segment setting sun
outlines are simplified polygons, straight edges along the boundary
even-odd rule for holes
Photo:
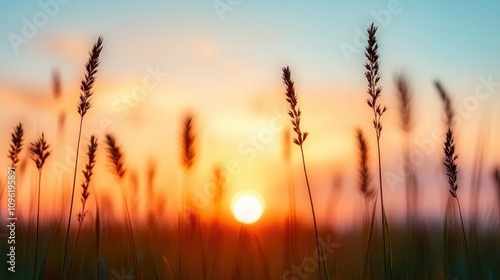
[[[235,198],[231,208],[234,216],[239,221],[246,224],[251,224],[255,222],[260,218],[262,214],[264,209],[263,204],[260,199],[253,195],[247,195],[239,196]]]

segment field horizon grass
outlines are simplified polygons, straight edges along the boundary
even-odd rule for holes
[[[234,223],[220,225],[218,239],[225,241],[217,243],[217,249],[207,254],[207,260],[239,260],[240,279],[318,279],[316,257],[313,252],[315,248],[314,230],[308,221],[298,221],[297,226],[297,236],[300,241],[298,251],[302,253],[300,263],[284,262],[286,258],[284,254],[288,223],[287,218],[264,225],[245,225],[243,238],[247,241],[245,254],[237,253],[241,235],[241,227]],[[397,224],[391,228],[391,234],[398,237],[393,239],[394,271],[394,279],[444,279],[445,273],[442,258],[444,245],[442,235],[443,225],[437,221],[419,224],[415,231],[418,239],[427,244],[419,248],[418,270],[411,276],[404,268],[408,265],[405,257],[407,245],[406,241],[410,233],[403,224]],[[137,223],[135,229],[139,257],[143,272],[143,279],[178,279],[178,232],[176,227],[158,224],[152,227],[146,223]],[[362,279],[361,269],[363,265],[365,254],[364,247],[360,242],[365,236],[363,226],[341,230],[319,227],[321,243],[326,246],[325,254],[331,275],[339,275],[340,279]],[[125,223],[118,221],[101,226],[101,259],[102,279],[135,279],[134,266],[131,254],[127,248],[127,237],[123,233],[127,227]],[[46,255],[42,262],[44,279],[58,279],[62,260],[63,233],[60,221],[48,221],[41,225],[40,231],[42,247]],[[482,279],[491,279],[500,273],[496,261],[499,257],[498,225],[481,229],[477,235],[481,245],[477,252],[482,258]],[[75,258],[74,279],[93,279],[98,265],[93,261],[95,252],[95,230],[89,222],[82,230],[82,236],[91,236],[78,244]],[[17,262],[15,278],[5,269],[0,275],[4,279],[26,279],[31,277],[33,240],[17,246]],[[379,224],[375,229],[374,240],[369,257],[369,271],[366,279],[383,279],[382,246]],[[457,247],[448,274],[460,279],[468,277],[467,267],[462,245]],[[230,278],[234,262],[213,262],[209,271],[211,276],[217,279],[235,279]],[[30,225],[22,225],[18,234],[29,240],[35,239]],[[193,271],[201,271],[201,263],[188,258],[184,261],[191,261]],[[201,223],[203,230],[210,231],[213,225],[210,219]],[[479,277],[478,266],[473,266],[474,276]],[[269,278],[264,273],[265,262],[269,269]],[[257,247],[257,243],[263,249],[264,260]],[[75,236],[78,228],[73,228],[70,236]],[[455,234],[460,237],[461,229],[456,227]],[[6,263],[7,257],[3,253],[0,260]],[[7,250],[6,244],[2,241],[2,250]],[[211,237],[206,237],[205,241],[209,241]]]
[[[5,220],[15,216],[15,229],[1,227],[0,279],[291,279],[500,279],[500,167],[485,165],[490,127],[498,128],[498,120],[481,120],[473,164],[462,165],[457,136],[461,128],[456,122],[453,96],[438,79],[434,82],[436,97],[440,97],[444,120],[436,120],[447,134],[441,135],[436,153],[441,169],[435,172],[443,179],[435,183],[446,195],[438,205],[444,210],[431,218],[421,215],[421,193],[426,191],[420,179],[425,176],[412,158],[413,127],[419,124],[419,116],[413,116],[413,101],[419,96],[413,95],[408,76],[400,75],[394,80],[398,92],[400,129],[405,138],[401,148],[405,195],[400,197],[404,219],[398,220],[386,211],[389,200],[384,196],[390,189],[385,173],[383,128],[392,124],[384,112],[398,109],[385,107],[386,92],[381,83],[384,55],[380,54],[377,28],[374,23],[367,27],[364,72],[366,92],[359,95],[359,103],[367,103],[374,119],[360,120],[360,125],[352,130],[352,141],[357,150],[351,152],[357,163],[353,184],[344,187],[342,171],[330,184],[330,195],[318,206],[318,184],[310,168],[308,157],[314,131],[305,121],[312,112],[304,113],[299,82],[295,81],[291,67],[281,68],[284,90],[275,93],[289,105],[288,120],[282,135],[280,167],[284,175],[281,179],[272,178],[279,189],[275,197],[262,197],[258,191],[249,193],[265,211],[278,201],[287,206],[284,216],[268,212],[254,223],[247,223],[238,216],[234,208],[235,193],[229,192],[231,171],[238,169],[232,164],[222,165],[214,163],[206,185],[199,186],[200,172],[195,168],[203,151],[201,119],[195,109],[187,109],[179,119],[179,131],[171,133],[178,139],[177,170],[181,175],[175,184],[167,185],[157,182],[158,174],[172,172],[159,167],[164,160],[162,144],[152,147],[158,156],[140,170],[133,167],[131,153],[141,153],[141,146],[125,149],[121,133],[105,131],[103,135],[82,136],[86,126],[84,116],[93,109],[93,98],[101,93],[94,90],[94,83],[99,83],[102,54],[109,48],[101,35],[94,43],[84,68],[76,110],[80,124],[66,123],[66,116],[61,113],[56,120],[57,136],[40,131],[36,139],[27,139],[25,123],[14,124],[7,149],[8,175],[0,174],[0,217]],[[51,178],[47,163],[70,143],[61,139],[66,126],[78,127],[74,157],[69,157],[71,177]],[[342,193],[347,187],[360,198],[348,227],[336,222]],[[495,209],[479,210],[484,185],[493,185],[497,192]],[[472,183],[466,182],[459,176],[462,166],[473,167]],[[59,77],[53,74],[54,99],[60,98]],[[113,191],[105,195],[100,190],[103,185]],[[257,209],[250,207],[243,209],[254,215]],[[171,131],[158,120],[160,130]],[[55,209],[53,214],[47,214],[46,206]],[[24,197],[19,199],[14,191],[22,191]],[[102,180],[102,174],[109,174],[109,180]],[[166,208],[173,201],[179,202],[174,207]],[[300,160],[292,162],[292,154]]]

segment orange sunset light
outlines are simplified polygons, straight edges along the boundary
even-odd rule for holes
[[[180,280],[213,279],[307,279],[314,280],[341,279],[500,279],[500,131],[500,36],[500,2],[383,0],[365,1],[266,1],[262,0],[160,1],[39,0],[35,1],[3,1],[0,10],[0,120],[0,247],[0,279],[157,279]]]
[[[240,195],[234,198],[231,207],[233,214],[237,220],[243,223],[247,224],[251,224],[257,222],[260,218],[264,210],[264,206],[262,201],[258,197],[254,195],[247,194],[245,195]]]

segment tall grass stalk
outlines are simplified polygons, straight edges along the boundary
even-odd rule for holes
[[[9,151],[6,156],[10,159],[10,167],[14,168],[14,173],[18,162],[19,162],[19,156],[21,153],[23,147],[24,135],[24,131],[22,123],[18,123],[14,128],[14,130],[9,137],[11,138]],[[4,184],[0,181],[0,204],[3,197],[4,191],[8,184]],[[19,192],[19,181],[17,181],[17,187]],[[9,167],[8,176],[12,172]],[[19,210],[19,202],[17,202],[18,208]]]
[[[81,209],[77,216],[78,222],[79,223],[77,233],[74,244],[73,248],[73,252],[70,263],[69,272],[69,277],[71,280],[73,265],[76,253],[76,250],[83,222],[86,215],[87,211],[85,207],[88,199],[90,195],[89,189],[91,180],[93,173],[93,169],[95,165],[95,158],[98,144],[97,139],[94,135],[92,135],[89,143],[87,152],[88,160],[85,166],[85,168],[82,172],[84,176],[84,180],[81,185],[82,190],[81,195],[82,208]]]
[[[413,102],[413,95],[410,89],[408,78],[404,74],[400,74],[395,79],[398,100],[399,105],[400,125],[405,137],[404,155],[405,169],[404,167],[405,177],[406,193],[407,215],[407,223],[409,226],[410,233],[413,232],[413,229],[417,211],[419,193],[417,188],[414,168],[410,158],[411,145],[410,142],[414,125],[412,104]],[[413,240],[410,241],[413,244]],[[412,246],[411,250],[413,250],[413,246]]]
[[[286,100],[290,105],[291,109],[287,112],[291,118],[293,129],[297,135],[292,141],[300,148],[302,161],[303,170],[305,177],[308,193],[311,210],[312,214],[315,233],[316,245],[319,252],[319,258],[318,267],[320,278],[324,275],[325,279],[329,278],[326,268],[323,268],[322,261],[324,261],[324,252],[319,238],[316,215],[310,185],[308,178],[304,153],[303,144],[309,134],[306,132],[302,132],[300,128],[301,114],[301,110],[297,106],[297,102],[298,98],[295,92],[294,83],[291,77],[291,72],[288,66],[282,69],[283,73],[282,79],[286,87]]]
[[[20,154],[22,150],[24,139],[24,131],[22,123],[18,123],[14,128],[13,132],[11,134],[11,141],[9,150],[7,156],[10,160],[10,167],[16,168],[18,163],[20,159]],[[0,203],[2,199],[6,185],[5,186],[2,181],[0,184]],[[17,185],[17,191],[19,191],[20,182],[18,180]],[[19,211],[19,201],[17,201],[17,208]],[[0,209],[0,217],[1,215],[1,210],[4,209]]]
[[[41,135],[35,142],[31,143],[29,149],[31,158],[35,162],[38,172],[38,183],[37,200],[36,223],[36,230],[35,249],[33,269],[32,278],[37,279],[38,242],[39,240],[39,228],[40,206],[40,194],[42,173],[42,169],[46,159],[50,156],[49,145],[46,140],[43,131]]]
[[[367,204],[372,200],[375,195],[375,190],[371,187],[371,183],[372,175],[369,166],[369,146],[363,131],[360,129],[356,129],[356,137],[358,149],[358,169],[359,191]],[[366,225],[369,219],[369,215],[366,215]]]
[[[76,145],[76,154],[72,187],[70,203],[70,207],[66,232],[64,251],[61,275],[61,279],[65,279],[65,275],[66,261],[69,242],[69,238],[72,216],[75,189],[79,155],[81,135],[84,117],[87,111],[92,107],[91,98],[94,93],[93,88],[100,62],[99,60],[99,56],[103,46],[103,39],[100,35],[89,54],[89,59],[85,66],[86,71],[85,76],[81,81],[80,90],[81,90],[77,110],[80,116],[77,144]]]
[[[356,131],[356,137],[358,149],[358,169],[359,191],[364,199],[365,209],[365,219],[363,225],[363,232],[366,236],[366,240],[364,242],[366,243],[364,267],[362,273],[362,279],[366,279],[366,276],[368,268],[369,253],[373,234],[374,220],[376,205],[376,199],[373,205],[373,209],[370,215],[370,203],[375,196],[375,190],[371,186],[371,180],[372,176],[369,167],[369,149],[367,141],[362,130],[359,127]]]
[[[448,179],[449,187],[449,191],[452,197],[456,200],[460,216],[461,225],[463,236],[466,252],[468,266],[470,279],[473,279],[469,253],[468,248],[467,241],[461,207],[459,199],[457,195],[457,191],[458,187],[457,180],[458,171],[456,161],[458,157],[455,153],[455,148],[453,132],[452,128],[448,128],[444,144],[444,165],[446,168],[446,172]]]
[[[453,196],[447,196],[446,201],[444,223],[443,237],[444,251],[443,259],[444,269],[444,277],[447,278],[449,277],[448,273],[449,273],[450,258],[452,254],[454,239],[453,241],[450,228],[454,228],[455,225],[450,218],[455,213]],[[435,80],[434,85],[437,91],[443,107],[445,128],[453,130],[455,125],[455,111],[452,104],[452,100],[449,94],[442,84],[439,80]]]
[[[419,211],[419,187],[417,181],[417,175],[412,161],[410,155],[412,149],[411,142],[414,127],[413,110],[413,93],[410,87],[409,81],[406,75],[400,73],[395,79],[399,108],[400,127],[404,135],[405,140],[403,153],[404,163],[404,170],[406,197],[406,216],[406,224],[408,232],[408,242],[407,259],[409,263],[406,270],[408,275],[412,275],[416,272],[417,246],[423,246],[420,244],[416,244],[418,239],[415,235],[416,224]]]
[[[193,210],[191,200],[191,194],[190,181],[191,171],[194,164],[196,156],[195,145],[196,136],[194,132],[194,119],[191,113],[187,113],[182,122],[181,141],[181,162],[184,169],[184,173],[182,189],[182,202],[181,213],[179,219],[179,243],[178,247],[179,261],[179,272],[180,278],[183,278],[183,251],[188,249],[182,247],[186,242],[186,233],[190,232],[188,226],[191,224],[187,221],[194,221],[196,216]],[[191,234],[187,242],[191,243]]]
[[[373,23],[367,28],[368,44],[365,50],[365,54],[367,61],[365,64],[365,77],[368,83],[368,93],[370,97],[367,101],[368,106],[373,110],[373,123],[376,134],[377,147],[379,180],[380,202],[381,208],[382,230],[383,242],[384,278],[387,278],[388,274],[387,270],[388,266],[387,261],[387,254],[389,254],[389,276],[392,280],[392,255],[391,251],[389,227],[385,211],[384,203],[382,177],[381,155],[380,142],[381,132],[383,127],[381,120],[382,115],[386,112],[387,107],[381,107],[381,105],[377,103],[378,99],[381,95],[382,87],[378,85],[380,79],[378,46],[376,34],[378,28]]]
[[[123,180],[125,176],[126,172],[124,164],[124,155],[121,148],[117,145],[116,140],[114,136],[110,134],[105,135],[106,138],[105,143],[106,141],[108,155],[108,159],[111,164],[113,172],[119,183],[121,189],[123,204],[125,209],[126,219],[126,226],[129,236],[129,244],[131,248],[133,261],[136,274],[139,280],[141,274],[139,269],[139,265],[135,242],[128,204],[127,199],[125,187],[123,185]]]
[[[181,139],[181,162],[184,169],[183,192],[185,209],[181,214],[179,230],[181,231],[179,237],[179,256],[183,255],[189,257],[200,256],[201,260],[201,275],[196,276],[202,279],[208,279],[206,256],[203,239],[203,234],[201,225],[199,212],[194,203],[191,182],[191,177],[194,164],[195,165],[197,156],[196,149],[197,137],[195,127],[195,119],[192,112],[188,112],[183,118],[182,122]],[[189,258],[182,258],[179,262],[179,266],[181,277],[192,277],[192,264],[189,270],[183,271],[185,263],[181,262]]]
[[[185,171],[183,191],[183,201],[184,205],[187,209],[184,210],[192,210],[193,205],[192,204],[191,192],[190,181],[190,173],[195,162],[196,155],[195,148],[195,144],[196,136],[194,130],[194,120],[193,116],[189,112],[185,117],[183,121],[182,133],[181,138],[181,145],[182,149],[181,160]]]

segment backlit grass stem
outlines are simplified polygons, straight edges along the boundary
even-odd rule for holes
[[[384,276],[386,279],[388,275],[387,270],[387,250],[390,258],[389,265],[389,276],[392,280],[392,256],[390,246],[389,227],[385,212],[383,192],[382,176],[381,155],[380,142],[382,127],[381,116],[386,112],[387,107],[383,107],[377,102],[379,97],[381,96],[382,87],[378,84],[380,80],[378,44],[376,36],[377,28],[373,23],[367,28],[368,44],[365,50],[365,55],[367,60],[365,64],[365,77],[368,83],[368,91],[369,97],[367,101],[368,106],[373,110],[373,123],[376,134],[378,162],[379,184],[382,226],[383,244]]]
[[[37,279],[37,266],[38,254],[39,232],[40,204],[40,195],[41,185],[42,169],[46,159],[50,156],[49,145],[46,140],[43,132],[38,140],[30,144],[29,150],[31,158],[35,162],[38,172],[38,184],[37,199],[36,230],[35,249],[33,269],[33,273],[32,275],[33,279]]]
[[[324,259],[324,254],[319,237],[316,217],[314,205],[306,167],[303,145],[304,141],[307,140],[308,132],[302,132],[300,127],[301,115],[301,111],[297,102],[298,98],[295,92],[294,83],[291,77],[291,72],[288,66],[282,69],[283,73],[283,81],[286,87],[286,100],[290,106],[288,113],[291,119],[292,126],[296,136],[293,140],[294,143],[300,147],[303,170],[305,177],[309,199],[313,220],[317,250],[319,251],[319,258],[318,267],[320,278],[324,275],[325,279],[329,278],[325,267],[323,270],[322,262]]]
[[[85,76],[81,81],[80,88],[81,91],[77,108],[80,118],[77,143],[76,148],[76,154],[72,187],[70,203],[70,207],[66,232],[64,251],[62,268],[61,279],[65,279],[65,272],[67,251],[69,242],[69,238],[71,223],[73,207],[76,182],[81,136],[83,121],[85,115],[92,105],[91,98],[94,93],[93,88],[97,73],[99,64],[100,64],[99,58],[103,45],[103,39],[100,35],[89,54],[90,56],[85,66],[86,71]]]

